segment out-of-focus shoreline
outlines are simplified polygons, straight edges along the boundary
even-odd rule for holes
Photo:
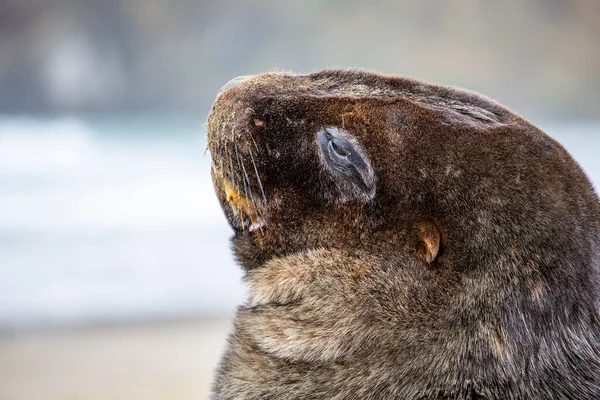
[[[83,399],[142,400],[165,399],[176,400],[208,398],[213,375],[224,348],[231,325],[230,318],[205,318],[126,323],[109,323],[71,327],[54,327],[5,330],[0,333],[0,398],[8,400],[59,399]]]

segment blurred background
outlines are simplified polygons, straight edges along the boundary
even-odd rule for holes
[[[519,112],[564,144],[598,186],[600,177],[600,4],[597,0],[423,1],[364,1],[264,0],[260,1],[152,0],[0,0],[0,399],[208,399],[211,376],[223,348],[233,312],[244,296],[241,274],[229,251],[229,229],[211,189],[204,123],[218,89],[232,77],[276,69],[306,72],[327,67],[359,67],[478,90]]]

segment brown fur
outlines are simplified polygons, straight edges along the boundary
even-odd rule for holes
[[[329,70],[306,75],[268,73],[251,77],[219,94],[208,120],[208,137],[217,194],[236,232],[232,240],[235,256],[245,270],[250,299],[239,308],[228,347],[215,378],[213,399],[600,399],[600,325],[598,296],[600,279],[600,207],[597,195],[580,167],[559,144],[515,113],[478,94],[408,79],[352,70]],[[316,138],[317,132],[333,126],[347,133],[369,160],[376,179],[373,198],[356,196],[322,165]],[[253,232],[239,229],[239,220],[226,200],[218,174],[223,174],[242,191],[243,186],[267,225]]]

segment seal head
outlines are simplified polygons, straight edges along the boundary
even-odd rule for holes
[[[600,396],[600,326],[598,294],[600,279],[600,208],[598,198],[585,174],[561,145],[512,111],[481,95],[454,88],[356,70],[328,70],[305,75],[270,73],[245,77],[225,86],[215,101],[208,122],[208,138],[215,190],[234,232],[233,250],[246,275],[251,297],[238,311],[235,328],[215,382],[215,398],[340,398],[436,399],[441,398],[592,398]]]

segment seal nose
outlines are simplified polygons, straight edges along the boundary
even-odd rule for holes
[[[254,75],[245,75],[243,76],[239,76],[234,78],[230,80],[219,90],[218,95],[227,90],[235,87],[239,85],[253,76]]]

